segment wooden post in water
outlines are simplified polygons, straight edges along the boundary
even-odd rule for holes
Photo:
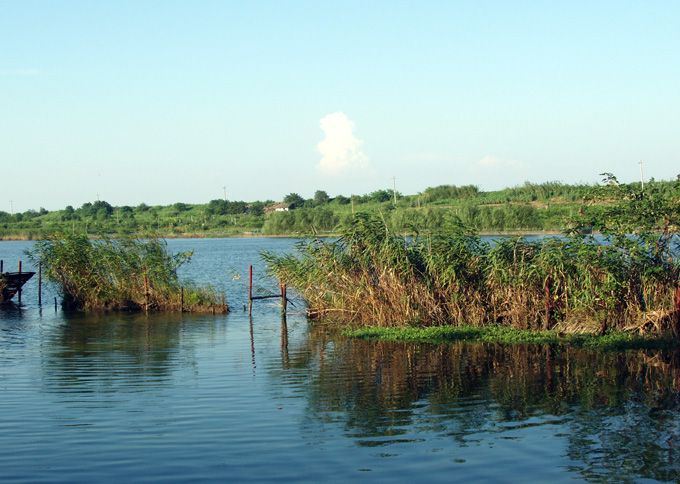
[[[57,301],[57,297],[55,297],[54,300],[55,312],[57,312],[58,306]]]
[[[283,283],[281,278],[279,278],[279,285],[281,301],[281,312],[285,315],[287,311],[286,287],[287,286]]]
[[[22,292],[21,285],[18,290],[18,301],[19,307],[21,304],[21,300]],[[18,266],[18,270],[19,276],[21,275],[22,271],[22,263],[23,262],[19,261]]]
[[[282,363],[287,366],[289,362],[288,343],[288,334],[286,316],[285,314],[282,314],[281,321],[281,343]]]
[[[249,305],[248,310],[250,316],[252,313],[252,287],[253,269],[251,264],[249,267]]]
[[[43,263],[39,262],[38,273],[38,300],[39,306],[42,306],[42,293],[41,289],[42,285],[42,264]]]

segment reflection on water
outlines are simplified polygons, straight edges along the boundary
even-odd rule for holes
[[[593,482],[678,482],[680,473],[680,357],[678,352],[601,353],[558,346],[513,346],[470,344],[440,345],[353,341],[307,325],[305,318],[294,314],[282,319],[276,305],[258,305],[251,316],[239,311],[226,315],[156,314],[76,314],[35,307],[29,290],[26,307],[0,310],[0,466],[3,482],[200,481],[268,482],[381,481],[476,482],[572,482],[578,480]],[[201,241],[215,261],[237,247],[233,242]],[[241,265],[257,251],[249,240]],[[211,269],[217,278],[229,271],[215,263]],[[233,291],[236,301],[245,292],[240,288]],[[207,267],[198,250],[199,268]]]
[[[48,457],[90,453],[89,474],[111,470],[112,461],[129,461],[130,469],[113,471],[119,478],[141,473],[150,480],[162,480],[167,475],[139,457],[143,447],[163,463],[177,465],[176,475],[193,479],[193,462],[202,462],[207,480],[218,478],[226,468],[245,481],[261,480],[235,458],[247,446],[251,466],[256,464],[264,481],[282,472],[292,480],[311,481],[320,476],[301,470],[319,460],[319,453],[343,457],[324,463],[351,481],[370,471],[393,481],[427,463],[429,480],[446,480],[452,470],[470,480],[497,479],[529,469],[536,480],[578,478],[596,482],[632,482],[643,478],[674,483],[680,471],[680,405],[678,394],[680,360],[677,353],[601,353],[557,346],[510,346],[475,344],[441,345],[354,341],[307,328],[302,318],[283,319],[272,311],[266,318],[245,316],[69,314],[43,322],[15,316],[2,319],[3,385],[2,421],[0,463],[29,462],[29,453],[38,450],[47,456],[49,469],[67,473],[71,481],[80,481],[76,461],[58,465]],[[20,469],[10,466],[22,481],[52,474]],[[265,449],[280,457],[263,456]],[[5,446],[18,440],[26,445]]]
[[[65,321],[51,337],[43,354],[42,369],[46,390],[57,391],[61,388],[66,388],[70,391],[96,386],[102,391],[110,392],[135,390],[136,386],[146,386],[167,380],[174,367],[179,366],[187,367],[195,364],[195,357],[190,346],[180,344],[185,326],[199,323],[201,318],[197,316],[174,314],[153,315],[137,314],[125,314],[121,315],[101,314],[86,315],[76,313],[66,315]],[[218,324],[211,324],[205,336],[209,337],[222,327]]]
[[[308,385],[307,425],[313,426],[315,418],[320,425],[334,424],[342,428],[345,436],[366,447],[383,447],[425,439],[445,439],[461,447],[491,445],[500,439],[521,440],[529,427],[550,426],[554,439],[563,441],[569,471],[596,482],[618,482],[643,478],[673,482],[680,476],[680,404],[679,400],[680,368],[679,353],[601,353],[558,346],[509,346],[478,344],[419,345],[400,343],[328,340],[321,334],[312,335],[313,364],[308,355],[303,355],[299,365],[313,367],[313,382]],[[533,467],[532,456],[525,456]]]

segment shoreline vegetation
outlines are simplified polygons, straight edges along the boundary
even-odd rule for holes
[[[503,221],[504,236],[490,241],[479,236],[486,225],[470,215],[484,212],[473,204],[462,209],[426,207],[423,213],[419,194],[417,207],[399,207],[395,192],[393,202],[382,200],[370,210],[353,210],[340,217],[323,205],[332,202],[327,196],[315,195],[314,205],[305,206],[306,200],[289,196],[285,211],[268,213],[261,235],[304,235],[293,254],[261,253],[270,274],[295,290],[304,301],[311,320],[331,323],[339,326],[386,328],[410,328],[417,333],[425,328],[482,328],[498,336],[498,329],[518,331],[531,341],[530,333],[543,332],[553,335],[609,335],[615,332],[677,339],[680,335],[680,251],[677,234],[680,223],[680,181],[620,184],[612,174],[604,173],[603,184],[587,188],[553,184],[549,188],[580,197],[579,208],[563,215],[559,235],[530,241],[520,236],[508,236],[537,229],[539,225],[526,222],[533,212],[507,198],[503,209],[515,214],[514,222]],[[95,237],[87,231],[76,233],[74,220],[72,234],[50,235],[36,243],[28,255],[35,264],[41,263],[47,279],[56,284],[63,296],[63,306],[74,309],[229,311],[224,296],[208,288],[182,287],[175,271],[192,253],[169,255],[163,237],[192,235],[186,233],[136,236],[115,231],[103,232]],[[429,198],[451,202],[451,196],[490,199],[473,187],[442,186],[426,190]],[[536,201],[536,186],[527,185],[515,193]],[[242,210],[245,206],[215,199],[210,206]],[[108,208],[100,203],[97,218]],[[116,209],[116,228],[121,223]],[[316,215],[326,216],[324,224]]]
[[[300,242],[294,254],[263,253],[271,273],[296,290],[305,301],[310,318],[345,325],[383,327],[500,327],[524,331],[550,331],[556,334],[608,334],[613,331],[643,335],[669,336],[677,339],[680,334],[680,253],[677,236],[680,219],[680,180],[669,189],[652,184],[644,188],[619,184],[613,175],[605,174],[605,184],[589,193],[587,198],[597,210],[582,210],[577,217],[566,220],[563,236],[546,238],[530,242],[520,237],[500,239],[492,243],[483,240],[454,213],[439,232],[406,237],[394,234],[381,215],[356,214],[337,240],[314,239]],[[595,230],[602,236],[583,235],[587,227]]]
[[[165,240],[149,234],[143,238],[126,237],[117,239],[103,237],[93,240],[84,235],[56,235],[46,240],[38,242],[26,254],[36,266],[40,265],[45,279],[56,287],[62,298],[62,308],[73,310],[162,311],[201,312],[225,313],[229,311],[225,296],[210,287],[202,287],[180,281],[176,271],[181,265],[190,261],[193,252],[169,254]]]
[[[196,233],[176,234],[153,234],[164,239],[195,239],[218,238],[242,238],[246,239],[251,238],[307,238],[311,237],[320,239],[331,238],[336,238],[342,236],[341,232],[331,232],[320,234],[309,234],[297,233],[270,235],[248,232],[233,234],[200,234]],[[555,230],[538,231],[522,230],[513,230],[515,231],[497,232],[491,232],[485,231],[477,233],[479,236],[502,237],[522,237],[546,235],[550,235],[555,236],[562,235],[562,232]],[[8,235],[6,236],[0,236],[0,242],[5,241],[22,241],[45,240],[41,238],[36,239],[28,235]],[[87,238],[93,240],[106,238],[113,239],[129,237],[131,235],[105,235],[87,234]],[[406,237],[413,234],[406,232],[397,234]],[[54,236],[47,236],[48,239]],[[58,236],[62,234],[54,234]]]
[[[557,181],[484,192],[473,186],[442,185],[428,188],[416,195],[404,195],[394,190],[378,190],[368,194],[330,197],[324,190],[317,190],[312,198],[306,199],[295,193],[286,194],[282,203],[271,200],[248,202],[216,199],[204,204],[190,204],[179,202],[167,206],[140,204],[136,206],[115,206],[100,200],[84,204],[79,208],[68,206],[61,210],[49,211],[43,208],[17,213],[0,212],[0,240],[43,240],[56,234],[119,237],[150,233],[166,238],[257,236],[314,236],[336,235],[350,222],[354,214],[363,213],[379,215],[394,234],[439,233],[453,214],[479,234],[509,235],[516,234],[548,234],[561,233],[566,220],[575,218],[585,211],[603,213],[609,205],[609,200],[594,201],[588,198],[590,193],[603,185],[568,185]],[[644,187],[673,191],[674,181],[649,181]],[[639,191],[640,182],[620,186]]]

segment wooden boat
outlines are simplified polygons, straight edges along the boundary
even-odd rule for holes
[[[2,272],[0,275],[0,303],[4,303],[9,302],[12,298],[21,288],[36,272]]]

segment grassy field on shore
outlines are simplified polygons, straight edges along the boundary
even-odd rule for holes
[[[283,206],[272,200],[250,202],[218,200],[203,204],[188,204],[179,202],[166,206],[150,206],[143,203],[136,206],[114,206],[104,201],[87,202],[78,208],[68,206],[61,210],[49,211],[42,208],[14,214],[0,211],[0,240],[35,240],[59,233],[72,234],[121,236],[152,232],[164,237],[258,236],[327,234],[337,233],[357,213],[378,214],[393,233],[438,232],[450,216],[456,216],[479,232],[492,233],[544,233],[560,231],[566,219],[577,215],[584,210],[584,197],[593,187],[552,182],[484,192],[472,186],[460,187],[449,185],[428,188],[416,195],[405,195],[389,190],[378,190],[368,194],[331,197],[320,189],[310,198],[306,199],[294,193],[286,195]]]

